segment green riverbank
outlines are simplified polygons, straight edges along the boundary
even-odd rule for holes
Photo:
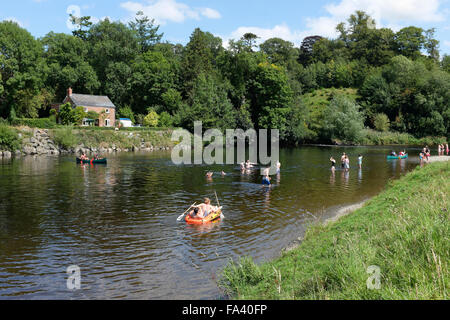
[[[243,258],[239,261],[229,263],[222,272],[219,283],[222,289],[233,299],[265,300],[294,299],[447,299],[450,275],[448,264],[450,260],[450,183],[448,179],[450,172],[450,163],[446,161],[426,165],[422,168],[418,168],[399,180],[390,182],[383,192],[370,200],[360,209],[334,222],[312,226],[307,232],[300,246],[283,254],[275,260],[258,265],[249,258]],[[368,273],[369,266],[378,266],[380,271],[380,289],[368,289],[367,281],[372,275]]]
[[[118,131],[113,129],[109,130],[101,130],[97,128],[79,128],[67,126],[50,129],[40,129],[23,126],[14,127],[0,124],[0,156],[7,157],[14,155],[34,155],[38,154],[47,155],[56,155],[66,153],[89,153],[93,152],[98,153],[107,153],[125,151],[136,151],[140,150],[147,151],[171,149],[175,144],[171,139],[173,129],[163,129],[143,128],[139,130],[132,130],[122,129]]]

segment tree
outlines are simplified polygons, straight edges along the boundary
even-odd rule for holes
[[[289,108],[292,102],[293,93],[288,83],[288,78],[283,69],[275,65],[266,62],[260,63],[255,71],[250,89],[251,103],[251,109],[252,119],[257,128],[274,129],[284,130],[286,126],[286,117],[289,111]]]
[[[51,32],[39,40],[45,49],[43,56],[49,69],[48,76],[45,85],[48,89],[54,91],[56,100],[61,101],[65,97],[67,88],[72,87],[80,93],[92,94],[100,87],[100,83],[94,70],[88,61],[89,51],[88,43],[78,37],[61,33],[55,33]]]
[[[248,48],[249,51],[253,51],[253,48],[256,47],[256,42],[259,37],[255,34],[249,32],[244,34],[241,39],[242,40],[245,47]]]
[[[86,40],[88,36],[88,30],[93,24],[91,21],[91,16],[75,17],[75,16],[71,14],[70,19],[72,23],[75,27],[76,29],[72,32],[73,36],[77,37],[83,40]]]
[[[139,52],[139,44],[135,32],[121,22],[110,22],[107,18],[94,25],[89,30],[87,40],[89,44],[89,63],[94,69],[101,84],[98,92],[106,92],[108,81],[108,71],[115,67],[110,66],[116,63],[128,65],[134,60]]]
[[[8,21],[4,21],[0,23],[0,77],[1,81],[0,85],[1,89],[0,98],[0,116],[8,117],[11,107],[15,109],[18,117],[37,115],[37,110],[31,110],[35,107],[42,107],[41,103],[35,103],[39,100],[44,101],[46,96],[43,90],[43,84],[48,74],[48,70],[42,57],[43,51],[42,45],[27,31],[14,22]],[[33,101],[32,106],[28,105],[29,101]]]
[[[450,55],[445,54],[441,62],[441,66],[443,70],[449,73],[450,73]],[[1,93],[1,86],[0,88],[0,95]]]
[[[131,75],[128,81],[128,89],[131,97],[130,102],[135,113],[144,113],[148,107],[154,107],[158,112],[167,111],[173,111],[178,107],[175,105],[179,103],[175,87],[176,81],[176,70],[173,69],[173,65],[167,60],[161,52],[148,51],[137,58],[131,67]]]
[[[423,48],[425,44],[425,37],[423,34],[424,30],[421,28],[411,26],[402,29],[396,33],[394,39],[397,53],[404,56],[409,58],[414,59],[420,56],[422,52],[420,52]]]
[[[376,114],[373,120],[373,124],[376,130],[379,131],[384,132],[388,131],[390,127],[390,123],[389,119],[386,114],[380,113],[378,114]]]
[[[155,20],[153,19],[150,20],[142,11],[138,11],[136,15],[135,20],[129,23],[130,28],[136,32],[137,37],[142,53],[146,52],[156,44],[160,42],[163,36],[163,33],[159,34],[158,33],[160,26],[155,26]]]
[[[429,57],[436,61],[440,60],[439,59],[439,41],[434,38],[435,30],[435,28],[432,28],[425,31],[425,42],[424,47],[428,53]]]
[[[235,127],[235,116],[232,104],[228,98],[226,89],[223,84],[218,81],[213,75],[205,74],[201,74],[197,79],[186,103],[182,105],[176,115],[177,119],[177,124],[192,131],[193,129],[194,121],[202,121],[204,130],[215,128],[223,130]]]
[[[360,110],[360,106],[347,98],[341,96],[337,96],[331,101],[324,114],[324,124],[323,126],[326,137],[331,140],[334,139],[338,139],[348,143],[357,143],[362,142],[364,125],[364,117]]]
[[[214,72],[214,67],[216,63],[216,58],[223,49],[222,45],[222,41],[219,37],[214,37],[211,33],[207,32],[206,33],[197,28],[193,32],[187,45],[183,53],[183,60],[182,64],[185,93],[186,96],[192,88],[193,84],[200,74]]]
[[[293,66],[293,64],[296,64],[298,59],[299,54],[298,49],[294,49],[294,44],[288,41],[278,38],[272,38],[267,40],[263,43],[260,46],[261,51],[265,53],[268,57],[270,62],[280,66],[284,66],[288,68]]]
[[[58,117],[60,121],[63,125],[69,125],[75,123],[75,118],[74,114],[73,109],[70,103],[66,103],[66,104],[60,106]]]

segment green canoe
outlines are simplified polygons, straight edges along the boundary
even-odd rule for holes
[[[394,156],[388,155],[387,158],[389,160],[402,159],[406,159],[408,158],[408,154],[406,154],[402,156]]]

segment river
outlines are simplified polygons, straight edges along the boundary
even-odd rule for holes
[[[9,160],[0,158],[0,299],[218,299],[222,297],[216,283],[218,274],[229,260],[248,255],[258,262],[276,257],[284,247],[303,233],[309,223],[330,213],[333,209],[361,201],[379,193],[390,179],[396,179],[418,165],[418,149],[408,149],[411,155],[408,160],[386,160],[386,155],[391,149],[387,147],[310,147],[280,150],[281,174],[272,178],[273,187],[262,187],[258,170],[241,173],[238,165],[176,165],[171,162],[170,152],[136,153],[125,153],[109,156],[107,165],[77,165],[72,157],[29,157]],[[193,203],[201,201],[206,195],[215,203],[215,190],[226,219],[217,223],[201,226],[191,226],[175,220]],[[80,267],[81,290],[68,290],[66,269],[73,265]],[[347,173],[339,169],[332,175],[329,159],[332,154],[338,162],[343,151],[349,154],[351,169]],[[356,165],[358,153],[364,156],[362,171]],[[215,172],[212,180],[206,179],[205,173],[210,170]],[[219,174],[223,170],[228,174],[223,177]]]

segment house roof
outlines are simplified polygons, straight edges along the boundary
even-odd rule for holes
[[[75,106],[98,107],[116,108],[115,106],[107,96],[86,95],[84,94],[72,94],[70,97]]]

